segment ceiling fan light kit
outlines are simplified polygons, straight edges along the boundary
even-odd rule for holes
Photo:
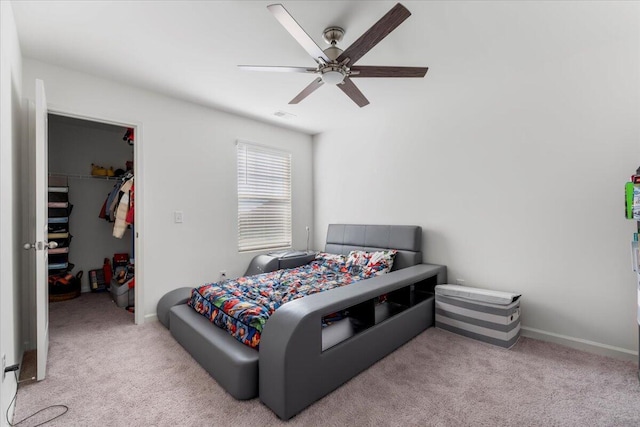
[[[242,69],[260,71],[293,72],[298,73],[310,73],[320,75],[316,79],[291,100],[288,104],[297,104],[323,84],[335,85],[340,89],[360,107],[370,104],[368,100],[350,79],[358,77],[425,77],[428,67],[366,66],[353,66],[356,62],[410,16],[411,14],[405,7],[398,3],[349,47],[344,51],[336,46],[344,37],[344,29],[334,26],[326,28],[323,32],[323,38],[330,46],[323,51],[286,10],[281,4],[273,4],[266,7],[272,14],[317,63],[316,68],[298,67],[256,66],[238,66]]]
[[[335,85],[343,83],[344,80],[347,75],[346,71],[340,67],[326,66],[321,71],[321,76],[323,83],[331,84]]]

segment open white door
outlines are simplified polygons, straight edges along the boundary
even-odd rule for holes
[[[49,339],[48,284],[48,211],[47,206],[48,196],[48,114],[44,84],[43,80],[36,80],[35,105],[35,193],[36,223],[36,299],[37,366],[37,381],[45,379]]]
[[[36,241],[39,246],[36,251],[36,305],[37,357],[37,381],[45,379],[49,340],[48,282],[48,158],[48,114],[44,82],[37,79],[35,97],[35,172]]]
[[[31,143],[34,150],[35,163],[34,168],[35,181],[31,193],[34,200],[35,213],[31,212],[30,218],[35,218],[35,240],[25,244],[25,249],[32,249],[35,256],[35,289],[36,315],[37,381],[45,379],[49,339],[48,284],[48,211],[47,207],[48,195],[48,113],[43,80],[36,80],[35,105],[34,111],[30,111],[31,116],[29,122]],[[51,242],[51,247],[56,247],[55,242]]]

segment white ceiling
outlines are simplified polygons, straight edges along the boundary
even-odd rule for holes
[[[24,56],[155,91],[200,104],[267,121],[313,134],[346,126],[366,125],[406,115],[420,117],[421,113],[445,108],[452,111],[462,102],[482,102],[492,96],[491,85],[512,85],[515,89],[533,82],[529,76],[537,70],[555,69],[562,59],[598,44],[633,36],[625,26],[604,26],[601,14],[619,11],[606,2],[401,1],[413,14],[359,61],[360,65],[429,66],[429,71],[424,79],[367,78],[354,80],[371,103],[363,108],[358,107],[338,89],[325,85],[297,105],[288,105],[289,101],[314,79],[314,75],[240,71],[236,65],[280,65],[313,67],[315,63],[265,7],[274,1],[14,1],[12,5]],[[395,5],[395,1],[283,1],[283,5],[320,47],[327,46],[322,39],[323,28],[336,25],[347,30],[341,47],[347,47]],[[290,119],[273,116],[276,110],[296,115]]]
[[[236,65],[285,65],[314,67],[315,63],[265,7],[275,1],[13,1],[13,6],[22,51],[24,56],[159,92],[200,104],[257,118],[314,134],[338,126],[354,115],[374,118],[390,105],[401,104],[418,91],[428,94],[429,74],[426,79],[360,79],[355,82],[372,103],[361,110],[337,88],[324,86],[297,105],[288,105],[289,101],[316,77],[312,75],[240,71]],[[341,45],[343,50],[394,6],[394,1],[361,2],[357,1],[284,1],[284,6],[321,48],[328,47],[322,39],[322,29],[334,25],[346,28],[346,34]],[[430,66],[430,48],[435,41],[426,36],[434,18],[429,3],[403,2],[413,15],[359,61],[360,65]],[[278,110],[296,115],[290,118],[280,118],[273,115]]]

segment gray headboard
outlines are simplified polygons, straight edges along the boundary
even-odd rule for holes
[[[421,242],[422,238],[422,230],[420,226],[393,225],[364,225],[342,224],[330,224],[328,227],[325,251],[329,253],[346,254],[353,250],[360,250],[373,251],[385,249],[394,249],[398,250],[392,270],[402,269],[422,262]]]

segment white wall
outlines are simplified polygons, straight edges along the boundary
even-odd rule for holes
[[[74,275],[83,270],[82,292],[90,292],[88,270],[102,268],[104,258],[112,259],[114,253],[128,253],[133,257],[131,229],[126,230],[121,240],[112,236],[114,224],[97,217],[107,196],[114,187],[115,181],[98,178],[86,178],[90,173],[92,163],[106,167],[125,169],[126,161],[133,161],[133,147],[123,140],[126,128],[57,116],[49,115],[49,173],[72,174],[68,179],[70,202],[73,206],[69,224],[69,229],[73,237],[70,247],[69,262],[74,264]],[[79,178],[73,175],[85,175]]]
[[[20,363],[23,349],[22,344],[20,297],[21,259],[19,255],[21,243],[22,216],[20,197],[21,128],[22,124],[21,107],[22,79],[22,60],[11,4],[3,1],[0,5],[0,224],[0,353],[6,356],[7,365]],[[5,415],[16,387],[13,374],[8,374],[2,382],[0,390],[0,411],[2,415],[0,425],[6,425]]]
[[[253,141],[289,151],[293,154],[293,245],[300,248],[306,245],[305,225],[312,222],[312,181],[311,136],[199,106],[77,72],[25,58],[23,79],[25,97],[34,98],[33,83],[35,78],[44,79],[49,106],[93,117],[100,117],[126,123],[133,121],[141,124],[143,132],[144,171],[142,176],[136,175],[136,182],[144,186],[144,199],[135,203],[144,203],[144,229],[137,228],[144,240],[144,311],[146,315],[154,315],[159,298],[173,288],[200,284],[218,279],[220,270],[226,270],[228,275],[237,276],[243,273],[254,254],[248,253],[239,254],[237,250],[236,139]],[[184,211],[184,224],[174,224],[172,213],[177,210]]]
[[[360,85],[415,85],[412,99],[400,99],[393,105],[379,106],[373,98],[367,112],[354,114],[349,125],[314,137],[315,243],[321,248],[328,223],[368,223],[419,224],[424,230],[425,262],[448,265],[450,283],[463,278],[467,285],[522,292],[522,323],[529,333],[575,345],[592,345],[631,357],[637,351],[636,292],[630,265],[629,245],[635,224],[623,218],[623,186],[640,163],[640,65],[640,4],[629,2],[455,2],[438,4],[442,25],[424,29],[430,35],[423,62],[431,67],[425,80],[400,83],[364,82]],[[446,40],[450,52],[438,51],[439,40]]]

